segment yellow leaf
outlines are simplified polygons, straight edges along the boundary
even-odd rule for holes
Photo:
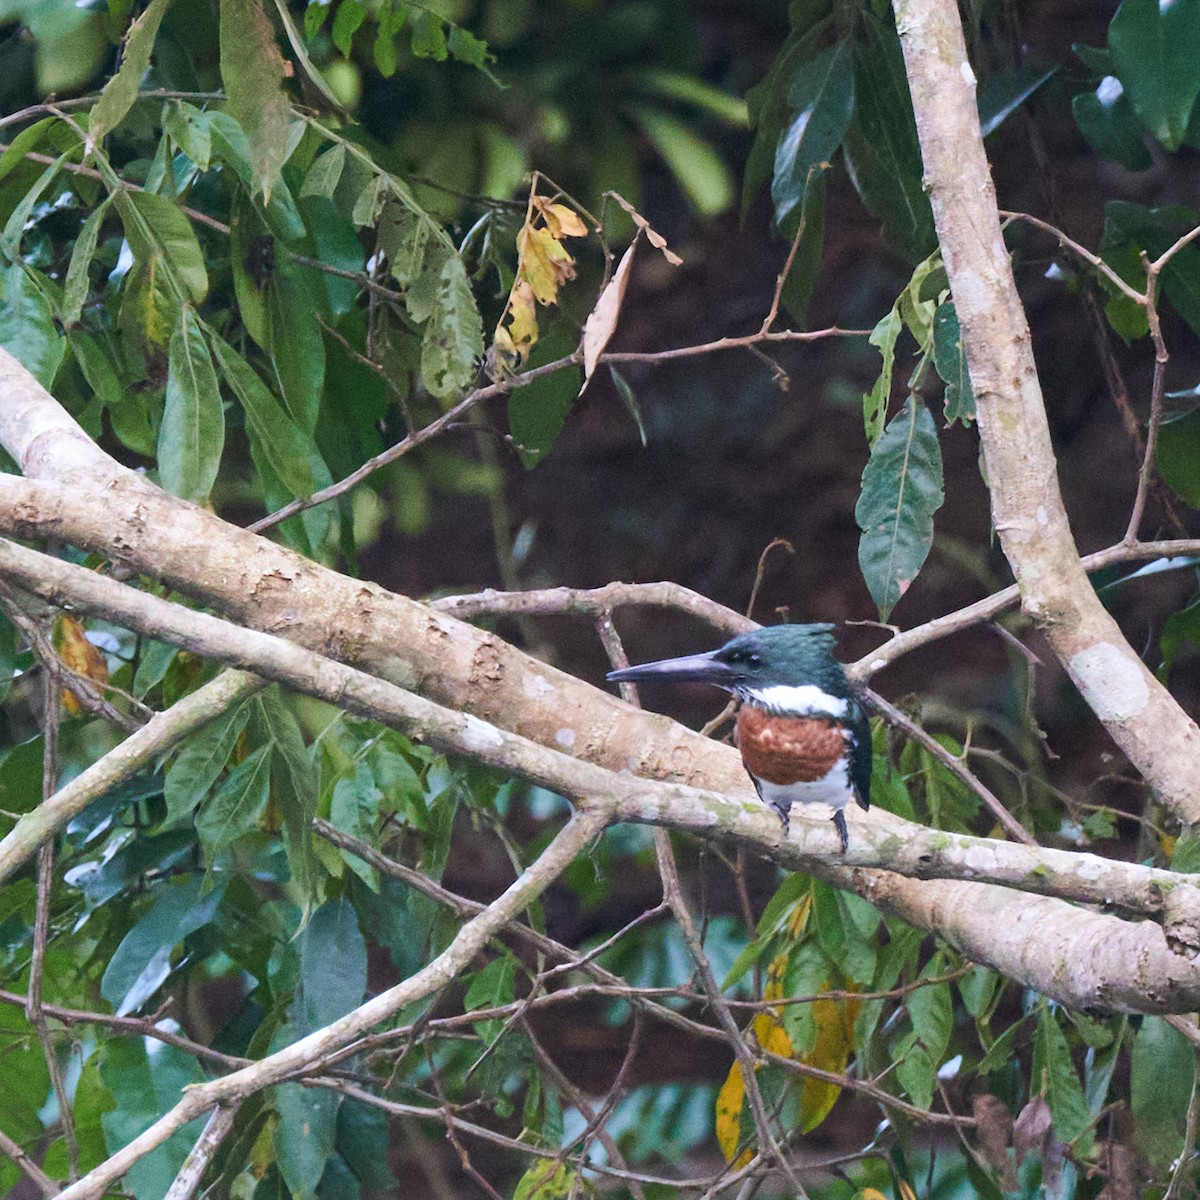
[[[739,1064],[735,1060],[718,1094],[715,1109],[715,1127],[718,1143],[727,1161],[737,1169],[749,1161],[753,1152],[747,1148],[738,1153],[738,1147],[741,1140],[741,1121],[745,1100],[745,1087]],[[757,1015],[752,1022],[752,1030],[761,1049],[785,1057],[792,1057],[792,1045],[789,1037],[776,1016],[768,1011]]]
[[[562,283],[575,277],[575,264],[571,255],[547,228],[534,228],[526,224],[520,231],[517,238],[519,258],[518,276],[528,281],[538,302],[549,305],[557,302],[558,290]]]
[[[776,1015],[770,1012],[764,1012],[757,1015],[752,1022],[752,1029],[761,1050],[785,1057],[792,1057],[793,1048],[790,1038]]]
[[[898,1190],[900,1194],[900,1200],[918,1200],[914,1189],[907,1181],[900,1179],[897,1183]]]
[[[52,634],[52,643],[56,652],[65,665],[77,674],[92,680],[102,685],[107,684],[109,678],[106,660],[100,650],[88,640],[83,626],[73,618],[63,615],[56,620]],[[63,707],[71,715],[79,715],[83,708],[74,693],[64,689],[62,696]]]
[[[840,1074],[846,1070],[854,1045],[854,1027],[860,1007],[860,1001],[821,999],[812,1003],[811,1010],[817,1032],[813,1050],[798,1057],[800,1061],[828,1072]],[[826,1117],[840,1094],[841,1088],[834,1083],[810,1077],[804,1079],[800,1090],[799,1121],[802,1132],[806,1133],[817,1127]]]
[[[564,204],[552,203],[540,196],[533,196],[533,206],[540,215],[555,239],[560,240],[564,237],[586,237],[588,232],[586,224],[574,210]]]
[[[727,1162],[736,1167],[743,1166],[752,1154],[749,1147],[738,1154],[740,1138],[741,1117],[745,1096],[744,1083],[738,1063],[734,1061],[728,1075],[718,1094],[715,1107],[715,1130],[719,1146]]]
[[[857,1195],[855,1200],[887,1200],[887,1197],[877,1189],[870,1187],[865,1187]]]
[[[514,286],[509,305],[509,331],[520,359],[524,362],[538,337],[538,326],[534,293],[531,285],[526,280],[520,280]]]

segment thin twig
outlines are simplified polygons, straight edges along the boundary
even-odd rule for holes
[[[900,710],[870,689],[866,689],[863,694],[868,704],[881,714],[888,722],[901,730],[940,762],[985,803],[997,820],[1014,839],[1032,847],[1038,846],[1037,842],[1008,811],[1001,802],[965,764],[963,760],[953,754]]]
[[[1135,498],[1123,543],[1136,544],[1154,471],[1158,434],[1162,419],[1166,369],[1169,356],[1162,333],[1156,297],[1157,270],[1153,264],[1147,263],[1147,284],[1145,308],[1149,329],[1155,349],[1155,362],[1152,381],[1150,408],[1143,459],[1139,473]]]
[[[29,988],[25,1003],[25,1016],[37,1033],[55,1096],[67,1150],[69,1176],[72,1181],[78,1178],[79,1157],[73,1113],[54,1039],[51,1034],[43,1007],[43,989],[46,951],[48,947],[51,899],[54,881],[54,840],[49,838],[39,848],[33,946],[29,974]],[[42,787],[43,803],[54,794],[59,773],[58,752],[61,693],[59,680],[56,671],[47,668],[44,676],[43,753],[43,772]]]
[[[237,1104],[218,1105],[213,1111],[203,1131],[182,1165],[163,1200],[191,1200],[203,1177],[205,1171],[225,1138],[232,1129],[237,1109]]]
[[[26,1153],[19,1143],[0,1130],[0,1152],[12,1160],[23,1173],[35,1184],[45,1197],[54,1197],[60,1190],[58,1183],[47,1175]]]

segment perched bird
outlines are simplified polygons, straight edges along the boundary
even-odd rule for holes
[[[662,660],[610,672],[606,678],[613,682],[686,681],[710,683],[734,694],[742,702],[736,721],[736,744],[760,798],[778,812],[787,830],[791,804],[821,804],[831,807],[844,854],[849,844],[843,809],[853,799],[868,809],[871,772],[871,737],[869,723],[841,664],[833,656],[832,624],[785,624],[738,635],[714,652]]]

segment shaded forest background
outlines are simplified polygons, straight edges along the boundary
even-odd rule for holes
[[[506,432],[518,392],[387,468],[376,491],[360,490],[346,510],[355,519],[359,574],[405,596],[671,579],[741,611],[755,594],[754,618],[839,622],[843,658],[856,658],[881,640],[874,606],[858,569],[854,506],[867,453],[861,402],[879,372],[879,354],[861,337],[773,348],[780,373],[743,348],[671,363],[621,365],[638,403],[634,415],[603,371],[570,409],[561,433],[536,465],[526,466]],[[360,54],[340,84],[367,132],[379,139],[429,211],[449,220],[458,243],[482,211],[476,195],[508,189],[519,225],[524,172],[534,166],[588,208],[610,187],[627,196],[685,259],[676,271],[648,252],[637,259],[612,350],[643,353],[756,331],[768,307],[789,246],[775,230],[766,188],[739,199],[753,132],[715,96],[741,97],[766,74],[790,27],[785,3],[578,3],[496,0],[457,6],[453,17],[488,40],[496,82],[464,65],[409,60],[389,79]],[[936,731],[1004,752],[1024,769],[1016,776],[985,760],[974,765],[1003,794],[1056,789],[1069,836],[1100,805],[1141,814],[1145,792],[1049,654],[1030,661],[995,631],[980,627],[907,655],[873,684]],[[1094,83],[1072,46],[1104,44],[1116,4],[1079,2],[993,5],[972,52],[997,67],[1038,62],[1054,72],[986,141],[1002,208],[1037,214],[1092,248],[1102,241],[1105,200],[1126,199],[1151,207],[1195,202],[1200,156],[1186,147],[1135,172],[1104,161],[1086,145],[1071,114],[1071,98]],[[1023,227],[1010,234],[1076,541],[1083,554],[1119,540],[1135,491],[1139,460],[1105,374],[1105,355],[1119,368],[1141,421],[1153,363],[1144,341],[1129,347],[1104,324],[1092,282],[1072,272],[1049,238]],[[930,560],[891,618],[907,628],[997,590],[1012,579],[992,532],[975,431],[958,425],[941,432],[946,492]],[[910,279],[912,266],[890,251],[841,166],[828,174],[824,250],[804,324],[869,330]],[[548,927],[572,947],[654,906],[662,890],[645,830],[631,830],[619,869],[590,891],[580,871],[544,896]],[[600,1093],[619,1070],[629,1039],[583,1005],[558,1005],[532,1018],[575,1084]],[[1120,568],[1100,591],[1137,648],[1155,648],[1168,617],[1187,606],[1196,586],[1192,570],[1120,583],[1134,568]],[[61,63],[44,62],[14,25],[0,44],[5,114],[39,101],[50,67],[63,67],[62,93],[91,91],[112,66],[111,49],[98,42],[93,73],[85,73],[86,47],[74,46],[78,79]],[[573,618],[498,619],[501,635],[573,674],[599,682],[608,665],[590,624]],[[656,1030],[631,1063],[626,1086],[689,1078],[720,1083],[731,1058],[684,1036]],[[442,880],[453,892],[488,901],[513,878],[490,829],[472,828],[463,812]],[[617,618],[633,662],[709,647],[714,634],[678,615],[636,609]],[[594,299],[604,264],[592,246],[580,253],[580,283],[563,290],[560,329],[545,336],[545,352],[568,353]],[[740,914],[733,877],[695,842],[680,853],[707,918]],[[202,1042],[221,1029],[243,997],[227,978],[193,988],[184,999],[188,1029]],[[850,1096],[804,1145],[812,1153],[862,1145],[877,1114]],[[370,372],[342,363],[328,395],[378,393],[383,422],[368,435],[389,446],[405,434],[401,416]],[[1180,318],[1166,311],[1170,390],[1192,389],[1200,378],[1200,350]],[[705,689],[661,690],[646,701],[696,727],[721,707]],[[1094,850],[1137,859],[1146,826],[1133,820],[1091,829]],[[1191,713],[1200,708],[1200,655],[1183,645],[1171,671],[1172,691]],[[1145,537],[1195,535],[1195,517],[1180,516],[1158,488],[1143,529]],[[236,467],[225,472],[213,507],[243,526],[262,511],[238,492]],[[758,912],[779,881],[776,865],[749,863],[749,896]],[[179,1],[172,16],[204,52],[206,5]],[[509,832],[523,844],[539,835],[537,804],[513,811]],[[374,949],[369,989],[394,983],[394,966]],[[7,706],[8,742],[31,735],[19,706]],[[1007,618],[1036,653],[1039,638],[1016,613]],[[227,466],[250,456],[235,434],[227,444]],[[663,77],[703,83],[703,103]],[[895,395],[912,365],[905,333]],[[498,287],[483,326],[492,328],[506,294]],[[649,106],[678,122],[667,131],[644,116]],[[411,1147],[399,1142],[393,1169],[403,1177]],[[486,1147],[475,1163],[489,1175]],[[26,15],[10,2],[0,16]]]

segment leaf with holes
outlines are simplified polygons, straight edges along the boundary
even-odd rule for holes
[[[944,500],[941,452],[934,423],[925,405],[911,394],[901,412],[890,422],[874,446],[862,477],[862,490],[854,513],[862,534],[859,546],[859,566],[882,619],[886,620],[925,562],[933,539],[933,516]]]

